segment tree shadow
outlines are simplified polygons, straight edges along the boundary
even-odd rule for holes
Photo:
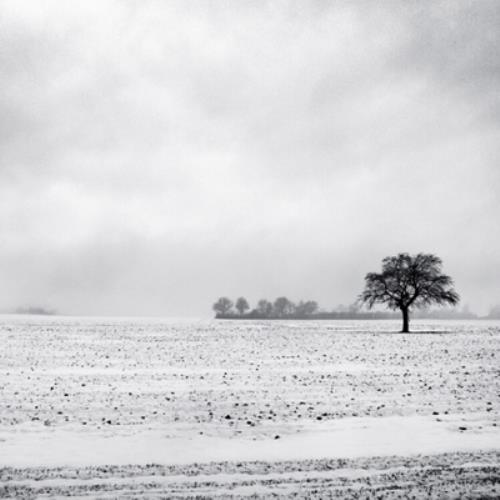
[[[416,335],[425,334],[423,335],[435,334],[439,335],[444,334],[456,334],[461,332],[449,330],[416,330],[418,331],[402,332],[394,332],[403,335]]]
[[[453,335],[464,332],[449,330],[418,330],[416,331],[405,332],[397,331],[377,331],[379,332],[371,331],[366,331],[366,333],[374,333],[388,335],[404,335],[408,336],[417,335]]]

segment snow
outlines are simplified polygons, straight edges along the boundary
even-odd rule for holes
[[[150,463],[183,467],[196,463],[233,463],[259,461],[274,464],[284,461],[316,461],[320,459],[435,456],[442,454],[475,454],[468,459],[481,462],[482,457],[500,453],[500,322],[412,322],[419,332],[446,332],[401,335],[397,322],[164,321],[157,319],[76,318],[0,316],[0,468],[20,468],[8,483],[12,488],[35,467],[48,467],[45,480],[56,476],[55,467],[138,466],[145,472],[137,488],[145,488]],[[287,494],[302,475],[285,476],[265,492]],[[334,472],[322,475],[312,467],[307,478],[316,478],[326,489]],[[212,495],[212,489],[197,489],[184,477],[183,488],[190,493]],[[491,495],[478,473],[470,484]],[[237,490],[241,495],[255,492],[241,479]],[[272,465],[261,485],[275,474],[285,473]],[[217,469],[217,481],[224,484],[224,466]],[[68,491],[78,497],[79,486],[67,484]],[[122,490],[134,493],[134,486],[125,480]],[[446,467],[453,466],[455,458],[445,458]],[[168,480],[164,478],[164,494],[168,496]],[[420,461],[424,471],[429,460]]]
[[[152,429],[135,432],[131,429],[103,433],[66,430],[47,430],[34,426],[29,426],[14,433],[9,430],[0,432],[0,466],[24,467],[45,466],[86,466],[111,464],[120,465],[153,463],[166,465],[199,462],[244,461],[266,461],[302,460],[328,458],[355,458],[367,456],[434,454],[461,451],[483,451],[500,450],[500,429],[472,420],[470,416],[458,416],[454,415],[441,422],[429,417],[414,417],[348,418],[337,421],[321,423],[310,422],[295,433],[286,435],[278,439],[248,439],[199,436],[193,437],[168,437],[163,429]],[[459,426],[468,426],[469,432],[459,432]]]

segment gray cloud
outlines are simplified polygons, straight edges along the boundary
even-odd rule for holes
[[[499,45],[500,9],[496,2],[309,2],[92,2],[79,3],[7,1],[0,5],[0,231],[0,307],[43,302],[71,313],[120,314],[209,314],[210,303],[220,294],[246,294],[250,300],[282,294],[318,299],[325,307],[354,300],[366,271],[378,268],[381,257],[401,251],[433,251],[442,256],[465,301],[481,311],[499,300],[500,236],[496,219],[499,212]]]

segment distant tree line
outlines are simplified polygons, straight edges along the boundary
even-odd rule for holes
[[[478,315],[470,311],[467,305],[466,305],[460,309],[453,307],[447,307],[439,309],[434,309],[426,308],[419,310],[415,310],[413,313],[413,317],[416,319],[437,319],[435,320],[444,319],[456,320],[465,319],[480,319]]]
[[[485,317],[488,319],[500,319],[500,304],[495,306],[494,306],[490,308],[489,314]]]
[[[43,307],[37,306],[28,306],[26,307],[19,307],[14,310],[15,314],[30,315],[55,315],[57,314],[55,310],[49,309]]]
[[[214,303],[213,308],[216,314],[216,318],[242,318],[265,319],[298,318],[309,318],[316,314],[318,310],[318,306],[317,302],[311,300],[295,303],[283,296],[276,298],[273,303],[266,299],[259,300],[255,308],[251,309],[247,300],[243,297],[239,297],[234,304],[228,297],[221,297]]]

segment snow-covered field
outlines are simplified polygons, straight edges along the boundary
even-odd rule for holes
[[[399,335],[399,322],[259,321],[206,321],[2,316],[0,320],[0,496],[22,498],[74,496],[97,498],[136,497],[154,498],[283,496],[369,498],[500,497],[500,322],[412,322],[413,334]]]

